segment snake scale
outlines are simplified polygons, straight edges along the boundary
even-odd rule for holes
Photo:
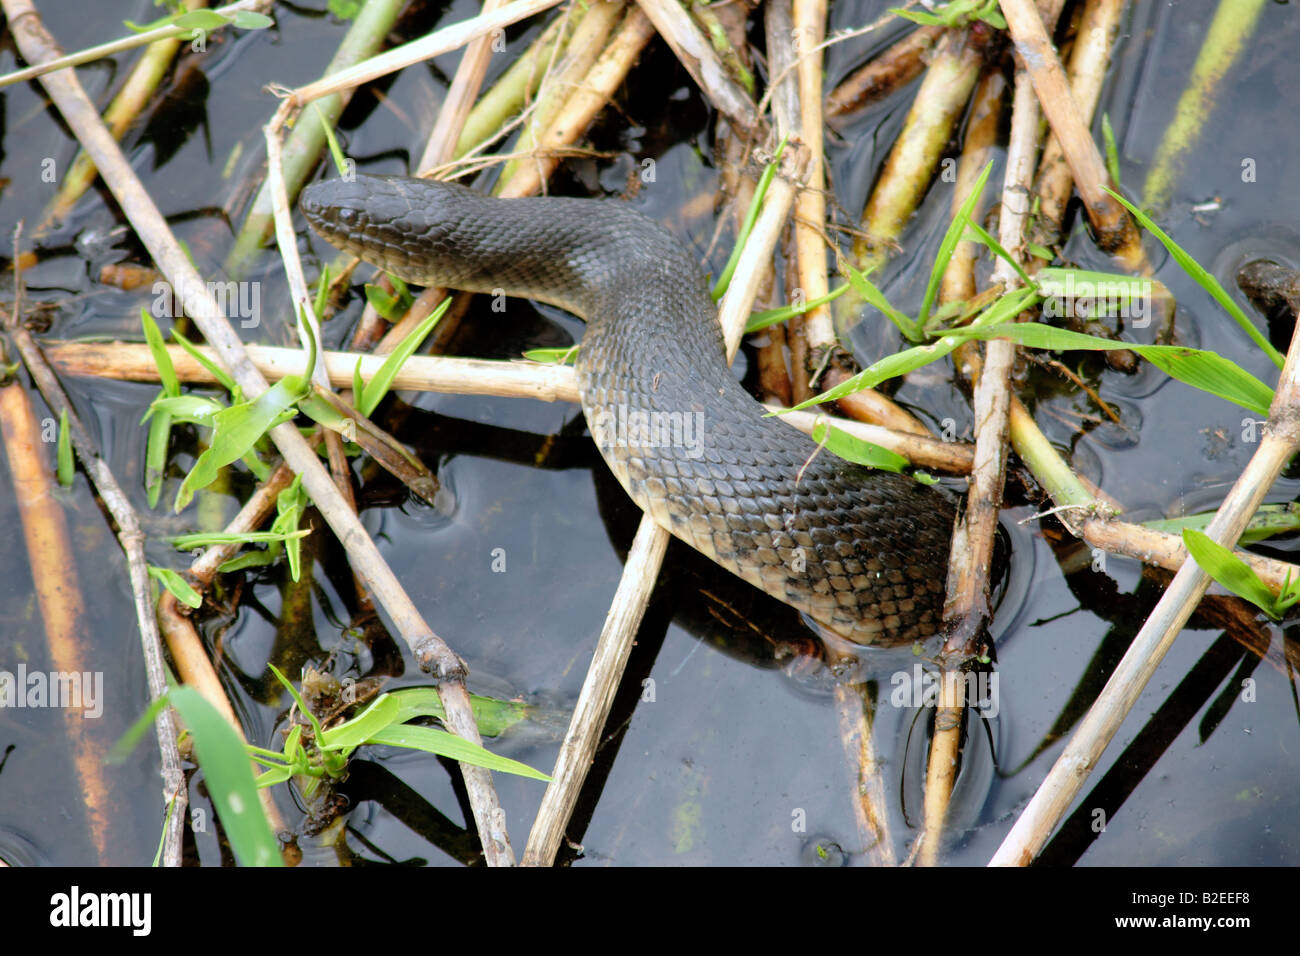
[[[657,524],[737,575],[856,644],[895,644],[927,638],[939,629],[954,512],[950,496],[905,476],[852,464],[836,457],[784,422],[769,417],[734,377],[726,361],[722,333],[704,275],[683,244],[656,223],[618,201],[562,198],[495,199],[453,184],[400,177],[359,176],[315,184],[303,192],[300,205],[311,227],[331,243],[411,283],[530,298],[562,307],[587,321],[575,370],[583,411],[601,455],[630,496]]]

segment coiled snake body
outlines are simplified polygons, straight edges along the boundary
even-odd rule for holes
[[[732,375],[726,361],[722,334],[703,274],[682,245],[660,226],[619,202],[560,198],[497,200],[451,184],[400,177],[360,177],[319,183],[304,191],[300,204],[311,226],[333,244],[412,283],[531,298],[560,306],[588,322],[575,368],[584,414],[604,460],[636,503],[660,525],[727,569],[857,644],[893,644],[930,637],[939,627],[954,510],[948,496],[906,477],[851,464],[823,450],[796,429],[765,414]]]

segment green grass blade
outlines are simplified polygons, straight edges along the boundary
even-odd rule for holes
[[[1183,539],[1189,553],[1200,567],[1213,579],[1233,593],[1257,606],[1272,618],[1277,619],[1281,617],[1274,595],[1253,570],[1230,549],[1214,541],[1202,532],[1187,528],[1183,533]]]
[[[158,371],[163,391],[168,396],[173,397],[181,395],[180,384],[172,362],[166,348],[163,336],[156,323],[147,310],[141,308],[141,319],[145,338]]]
[[[434,728],[410,725],[402,725],[387,728],[372,736],[368,743],[417,749],[495,771],[509,773],[543,781],[550,781],[549,776],[521,762],[495,755],[485,749],[451,733]]]
[[[406,336],[388,356],[377,373],[364,387],[363,394],[357,397],[356,408],[364,416],[369,417],[385,396],[394,378],[404,363],[420,346],[428,334],[443,316],[450,304],[451,298],[447,297],[410,333]]]
[[[254,402],[238,404],[222,410],[213,416],[214,429],[210,445],[199,457],[178,491],[174,508],[179,512],[188,504],[196,491],[209,485],[216,479],[219,470],[249,453],[266,432],[288,413],[306,390],[303,375],[290,375],[268,388]]]
[[[879,288],[870,282],[866,274],[856,269],[846,259],[841,262],[848,281],[860,298],[881,312],[895,325],[909,342],[921,342],[920,324],[909,316],[892,306]]]
[[[749,236],[756,222],[767,191],[775,175],[788,138],[784,137],[780,142],[772,158],[761,175],[734,246],[722,273],[715,284],[711,294],[715,302],[719,301],[726,292]]]
[[[873,443],[861,439],[831,425],[825,421],[818,421],[813,427],[812,438],[827,449],[845,460],[876,469],[894,472],[899,472],[910,465],[910,461],[904,457]]]
[[[75,461],[71,444],[69,430],[69,417],[66,407],[60,413],[59,426],[56,445],[56,476],[59,484],[66,488],[72,485],[75,472]]]
[[[1285,358],[1272,345],[1225,290],[1215,277],[1206,270],[1189,254],[1179,246],[1144,213],[1114,191],[1106,190],[1129,210],[1143,227],[1154,235],[1162,243],[1182,269],[1221,305],[1254,342],[1267,354],[1277,367],[1282,368]]]
[[[924,327],[938,292],[940,283],[958,243],[966,231],[967,225],[971,223],[971,215],[981,195],[993,165],[991,160],[984,168],[970,192],[954,217],[940,245],[929,279],[917,322],[918,329]]]
[[[805,314],[810,310],[832,302],[850,288],[850,284],[843,284],[825,295],[818,297],[799,306],[788,305],[781,308],[752,313],[746,324],[745,333],[752,333],[785,321],[794,316]]]
[[[202,603],[202,599],[185,578],[176,571],[147,564],[147,572],[174,596],[188,607],[197,609]]]

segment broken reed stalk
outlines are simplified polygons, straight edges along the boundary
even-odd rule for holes
[[[485,79],[495,40],[495,35],[484,35],[473,40],[465,47],[420,159],[416,166],[417,170],[440,164],[453,158],[470,112]],[[505,4],[505,0],[484,0],[481,13],[493,13]]]
[[[1117,35],[1126,0],[1087,0],[1071,52],[1068,73],[1071,93],[1084,124],[1091,124],[1110,62],[1110,53]],[[1035,242],[1053,250],[1059,245],[1068,202],[1073,194],[1074,180],[1060,142],[1054,133],[1050,133],[1039,166],[1035,190],[1038,206],[1032,233]],[[1034,256],[1028,263],[1031,275],[1046,262]]]
[[[6,330],[23,357],[23,361],[50,409],[60,415],[66,411],[71,444],[105,507],[117,525],[117,536],[125,553],[151,700],[155,701],[167,693],[165,667],[155,618],[144,546],[145,537],[132,506],[72,406],[36,342],[16,314],[5,319]],[[161,709],[154,721],[162,761],[163,805],[166,810],[162,854],[167,866],[180,866],[181,842],[188,801],[177,743],[175,719],[169,707]],[[51,642],[52,653],[62,658],[59,669],[76,670],[68,665],[85,658],[66,654],[76,646],[63,643],[77,632],[79,592],[62,587],[62,578],[75,563],[70,561],[60,569],[56,595],[38,592],[47,626],[56,621],[62,638]],[[98,819],[106,805],[106,794],[87,794],[93,833],[111,821]],[[80,765],[84,734],[73,733]],[[15,12],[8,7],[18,0],[4,0],[5,11],[12,24]],[[22,51],[29,62],[39,62],[28,47]],[[61,606],[66,601],[67,607],[54,607],[46,601],[53,596]],[[41,79],[46,85],[57,79],[58,73]],[[21,278],[15,276],[15,289],[21,291]],[[20,308],[20,291],[16,296],[15,309]],[[54,538],[45,543],[52,547],[58,546]],[[41,476],[29,474],[22,477],[30,480]],[[93,786],[97,773],[87,780]]]
[[[1012,341],[996,339],[987,343],[974,393],[975,457],[965,511],[958,520],[952,539],[944,614],[945,643],[940,655],[940,697],[936,706],[925,797],[925,825],[920,854],[922,865],[937,866],[946,816],[958,767],[963,727],[972,720],[965,706],[963,672],[980,652],[991,614],[989,603],[990,577],[1007,464],[1011,373],[1017,350]],[[1028,187],[1033,175],[1039,136],[1039,112],[1028,77],[1018,68],[1014,88],[1010,138],[1004,174],[998,240],[1007,253],[1023,264],[1025,228],[1029,213]],[[992,281],[1009,290],[1020,281],[1010,262],[998,257]]]
[[[649,515],[643,515],[617,591],[608,613],[577,704],[526,846],[523,865],[548,866],[554,861],[589,768],[667,547],[669,533],[655,524]],[[774,179],[719,310],[729,362],[735,355],[762,275],[787,220],[797,188],[780,175]]]
[[[266,390],[266,382],[249,361],[242,344],[101,120],[73,73],[58,72],[42,78],[43,85],[95,164],[149,253],[181,299],[186,313],[193,319],[250,401]],[[344,547],[355,570],[363,575],[422,668],[440,680],[450,730],[472,740],[477,738],[467,692],[463,686],[464,664],[428,626],[366,532],[349,509],[311,447],[292,423],[285,423],[269,432],[287,464],[303,477],[303,486]],[[513,861],[499,806],[486,776],[463,766],[467,791],[489,864],[507,864]],[[42,62],[56,49],[29,0],[1,0],[21,51],[28,62]],[[450,34],[464,41],[491,27],[481,16],[473,27],[440,31],[442,44]],[[513,11],[539,0],[520,0]]]
[[[749,94],[731,78],[708,39],[677,0],[637,0],[638,5],[664,39],[707,98],[738,129],[756,136],[761,134],[761,117]]]
[[[1017,50],[1018,62],[1027,69],[1044,112],[1059,143],[1091,222],[1100,249],[1117,256],[1126,269],[1138,269],[1145,263],[1137,228],[1128,213],[1105,189],[1106,185],[1114,186],[1095,142],[1071,94],[1068,82],[1039,13],[1031,0],[1003,0],[1001,7]]]
[[[607,0],[590,6],[576,18],[565,54],[541,83],[533,109],[525,117],[514,151],[528,154],[539,148],[539,141],[555,120],[575,91],[582,87],[589,72],[609,42],[610,35],[623,17],[627,5],[625,0]],[[515,179],[521,168],[538,160],[533,155],[509,161],[503,168],[495,189],[496,195],[504,195],[503,189]],[[531,195],[531,191],[523,193],[512,192],[511,195]],[[543,181],[549,176],[541,175],[537,181]]]
[[[934,48],[947,28],[935,25],[917,27],[843,80],[825,100],[825,115],[829,123],[836,126],[844,118],[888,96],[920,75],[925,66],[925,59]]]
[[[854,240],[852,252],[854,267],[867,274],[885,262],[928,189],[955,124],[964,113],[983,61],[984,32],[972,29],[947,32],[940,41],[903,126],[874,185],[863,213],[861,228],[864,236]],[[845,354],[835,352],[835,339],[813,341],[809,336],[809,359],[819,363],[829,354],[834,356],[825,376],[825,387],[832,387],[850,378],[856,372]],[[927,434],[929,430],[912,416],[879,418],[879,406],[869,410],[861,404],[870,393],[862,392],[839,403],[842,410],[854,417],[864,417],[895,429]],[[856,324],[868,305],[855,291],[849,291],[837,299],[832,307],[834,326],[844,331]]]
[[[1180,568],[1044,780],[993,857],[989,865],[1027,865],[1037,856],[1080,791],[1208,587],[1210,577],[1189,557]],[[1281,471],[1300,446],[1300,327],[1296,328],[1270,411],[1269,421],[1259,446],[1204,532],[1213,540],[1228,547],[1234,546]]]

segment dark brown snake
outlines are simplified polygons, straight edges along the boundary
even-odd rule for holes
[[[734,378],[726,362],[722,333],[705,278],[686,248],[662,227],[617,201],[558,198],[494,199],[456,185],[399,177],[362,176],[312,185],[302,195],[301,206],[312,228],[333,244],[412,283],[528,298],[560,306],[587,321],[575,371],[585,417],[605,461],[632,498],[656,523],[740,577],[858,644],[895,644],[929,637],[939,630],[954,510],[949,496],[904,476],[851,464],[831,454],[785,422],[769,417]]]

